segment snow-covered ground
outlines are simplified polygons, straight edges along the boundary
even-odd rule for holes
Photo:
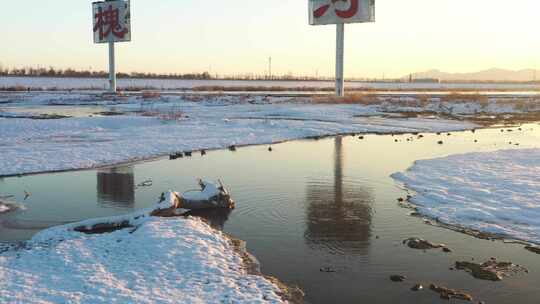
[[[133,96],[121,101],[105,101],[88,94],[56,94],[20,94],[8,95],[9,107],[6,117],[25,113],[24,107],[30,105],[89,105],[93,106],[100,105],[109,110],[129,112],[123,116],[103,116],[99,115],[50,120],[38,120],[18,118],[0,118],[0,175],[10,175],[87,168],[155,157],[175,152],[224,148],[233,145],[267,144],[308,137],[352,133],[440,132],[470,129],[478,126],[464,121],[448,120],[434,117],[430,118],[380,117],[388,113],[380,106],[320,104],[292,102],[287,98],[269,98],[262,96],[247,97],[235,96],[193,97],[171,96],[149,101]]]
[[[0,303],[238,303],[281,303],[280,290],[276,285],[262,276],[249,274],[240,254],[225,235],[213,229],[201,220],[194,218],[160,218],[148,216],[149,209],[129,215],[114,218],[98,219],[53,228],[40,232],[24,245],[24,249],[10,250],[0,254]],[[90,235],[76,232],[75,227],[93,225],[97,223],[112,222],[119,223],[127,220],[132,226],[112,233]]]
[[[418,207],[418,211],[422,214],[448,224],[461,226],[484,232],[500,234],[516,239],[540,244],[540,149],[519,149],[517,150],[503,150],[492,152],[462,154],[437,159],[417,161],[407,172],[394,174],[392,177],[416,193],[411,202]]]
[[[9,211],[12,209],[7,206],[8,205],[3,204],[0,200],[0,213],[4,213]]]
[[[0,197],[0,214],[10,212],[16,210],[24,210],[25,208],[25,206],[19,203],[14,202],[9,199],[9,197]]]
[[[191,88],[199,86],[223,86],[232,87],[236,86],[277,87],[293,88],[298,87],[306,87],[317,88],[334,87],[334,82],[330,81],[245,81],[223,80],[187,80],[165,79],[119,79],[118,84],[120,88],[133,87],[144,88],[146,87],[166,90],[171,89]],[[538,86],[534,84],[498,83],[416,83],[366,82],[347,82],[346,87],[364,88],[385,90],[390,89],[403,89],[407,90],[422,89],[465,89],[488,90],[492,89],[505,90],[536,90]],[[42,77],[0,77],[0,89],[19,86],[37,89],[97,89],[102,90],[107,88],[108,84],[108,79],[90,78],[64,78]]]

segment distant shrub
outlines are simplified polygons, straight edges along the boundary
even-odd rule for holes
[[[17,92],[26,91],[30,91],[30,88],[25,86],[19,85],[15,85],[17,86],[0,87],[0,91]],[[33,90],[35,90],[34,88]]]
[[[452,92],[452,93],[445,95],[441,97],[441,101],[446,102],[473,102],[482,104],[485,106],[487,106],[489,100],[487,96],[486,95],[482,95],[478,93],[462,93]]]
[[[321,96],[313,97],[312,100],[313,103],[330,104],[356,104],[369,105],[380,104],[381,100],[376,95],[370,94],[354,93],[352,94],[348,94],[343,97],[329,96]]]
[[[142,94],[142,98],[145,99],[152,99],[159,98],[161,97],[161,93],[158,91],[143,91]]]
[[[287,91],[304,92],[327,91],[333,91],[335,88],[325,87],[293,87],[271,86],[198,86],[193,88],[193,91],[206,92],[282,92]]]

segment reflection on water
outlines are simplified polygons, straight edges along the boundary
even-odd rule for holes
[[[183,214],[185,216],[192,216],[201,218],[206,221],[209,225],[218,230],[223,231],[225,224],[229,218],[232,211],[231,209],[225,209],[224,208],[220,209],[196,210],[189,211]]]
[[[371,233],[372,204],[374,200],[372,190],[360,184],[354,184],[346,181],[343,174],[344,160],[343,141],[342,137],[335,137],[334,166],[334,184],[316,181],[308,181],[307,190],[308,205],[307,210],[307,230],[305,234],[306,241],[310,246],[328,250],[331,254],[349,253],[366,254],[369,247],[369,241]]]
[[[166,159],[116,169],[80,171],[31,176],[6,178],[0,184],[0,195],[14,195],[13,200],[23,202],[25,189],[33,193],[24,203],[26,209],[0,215],[0,241],[17,241],[29,238],[40,229],[52,225],[92,218],[124,214],[134,209],[151,207],[162,192],[170,189],[182,191],[192,188],[194,177],[225,180],[237,203],[237,210],[213,210],[193,212],[188,215],[201,216],[214,227],[247,242],[247,247],[261,262],[263,272],[305,289],[308,303],[401,303],[432,304],[440,301],[437,294],[429,292],[413,293],[409,288],[415,283],[434,283],[471,292],[477,300],[489,303],[518,303],[537,304],[540,297],[540,266],[537,255],[527,252],[522,246],[473,239],[468,236],[425,224],[418,218],[407,216],[410,211],[397,207],[396,199],[407,194],[389,176],[394,172],[406,170],[415,160],[435,158],[458,153],[489,151],[512,148],[508,142],[520,142],[519,148],[540,148],[540,125],[522,125],[522,131],[502,132],[498,129],[487,129],[474,132],[453,132],[451,136],[444,136],[444,145],[436,144],[443,137],[436,134],[424,134],[422,139],[404,140],[411,135],[387,136],[366,135],[364,140],[349,137],[289,142],[277,145],[270,154],[265,146],[244,147],[233,153],[227,150],[214,151],[205,157],[185,158],[173,161]],[[478,281],[466,274],[448,269],[459,260],[485,261],[492,257],[526,266],[530,274],[505,279],[494,288],[493,282]],[[402,240],[410,237],[420,237],[450,246],[454,253],[448,254],[438,250],[429,252],[416,251],[402,245]],[[389,280],[389,275],[402,274],[410,278],[408,283],[396,285]],[[153,186],[138,187],[134,174],[153,180]]]
[[[135,186],[134,175],[132,166],[125,167],[109,168],[97,171],[97,193],[98,203],[107,207],[120,208],[133,208],[135,201]]]
[[[37,230],[41,230],[49,228],[55,226],[64,225],[70,222],[64,221],[45,221],[31,220],[27,220],[16,218],[5,217],[5,218],[0,217],[0,227],[7,229],[18,230],[27,230],[32,231]]]

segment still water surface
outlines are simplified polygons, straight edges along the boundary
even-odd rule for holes
[[[415,160],[475,151],[490,151],[498,149],[540,147],[540,125],[530,124],[510,132],[491,129],[438,135],[426,134],[421,140],[412,135],[386,136],[368,135],[362,140],[352,136],[331,138],[315,141],[298,141],[275,145],[272,153],[262,146],[241,148],[237,152],[211,151],[204,157],[195,152],[193,157],[170,161],[166,159],[105,169],[0,179],[0,195],[14,195],[16,200],[23,203],[26,209],[0,215],[0,241],[15,241],[27,239],[41,229],[54,225],[90,218],[120,214],[152,205],[161,192],[171,189],[185,191],[195,187],[195,178],[222,179],[237,202],[237,209],[231,212],[215,212],[204,214],[215,227],[247,242],[248,248],[261,262],[263,272],[304,288],[309,303],[431,303],[444,302],[429,290],[415,292],[408,290],[416,283],[435,283],[468,291],[479,300],[489,303],[540,303],[540,256],[525,251],[521,246],[481,240],[440,228],[427,225],[420,219],[408,216],[410,210],[398,207],[396,199],[408,194],[388,176],[394,172],[406,170]],[[498,283],[475,280],[466,273],[448,270],[458,260],[484,261],[493,256],[529,267],[530,274],[510,278]],[[448,254],[437,250],[426,252],[412,250],[402,245],[402,240],[414,236],[446,244],[455,252]],[[391,283],[388,276],[401,273],[409,278],[406,283]],[[136,186],[147,179],[153,179],[152,187]],[[24,190],[31,192],[31,196],[24,201]],[[444,145],[436,144],[442,138]],[[510,145],[509,140],[521,146]]]

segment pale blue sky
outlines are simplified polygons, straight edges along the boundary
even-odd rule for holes
[[[118,44],[118,70],[123,71],[180,72],[202,72],[211,68],[213,73],[265,73],[267,57],[272,56],[276,73],[315,74],[317,69],[320,75],[334,75],[335,26],[308,26],[307,0],[210,0],[132,0],[132,42]],[[472,71],[493,67],[516,69],[536,67],[540,54],[540,3],[536,0],[377,0],[376,13],[377,22],[373,24],[355,24],[346,26],[346,76],[380,77],[383,73],[388,77],[400,76],[412,72],[435,68],[451,72]],[[105,45],[93,45],[92,40],[91,0],[43,0],[9,1],[5,0],[0,15],[2,42],[0,61],[4,66],[48,66],[86,68],[105,70],[107,66],[107,50]]]

